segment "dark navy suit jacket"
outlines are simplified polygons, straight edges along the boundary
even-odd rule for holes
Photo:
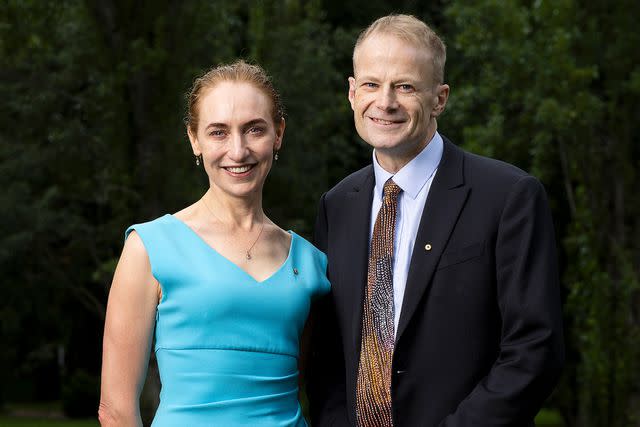
[[[544,189],[538,180],[512,165],[466,152],[445,139],[443,156],[426,201],[412,256],[399,323],[393,360],[392,403],[395,427],[532,426],[535,415],[557,382],[564,360],[562,321],[554,229]],[[314,311],[311,359],[308,386],[313,426],[356,426],[355,395],[360,347],[363,298],[366,280],[370,218],[374,181],[373,166],[367,166],[346,178],[321,198],[315,232],[315,244],[328,255],[328,275],[333,287],[330,295],[318,303]]]

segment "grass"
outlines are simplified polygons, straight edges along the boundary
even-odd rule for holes
[[[0,416],[0,426],[5,427],[98,427],[99,423],[95,420],[64,420],[38,419],[7,417]],[[547,411],[542,411],[536,418],[536,427],[563,427],[564,425],[560,417],[555,413]]]
[[[0,426],[5,427],[98,427],[99,425],[98,420],[69,420],[47,419],[26,418],[20,417],[14,417],[0,416]]]
[[[61,403],[58,401],[53,402],[35,403],[18,403],[8,404],[3,408],[5,412],[0,413],[0,427],[99,427],[96,413],[96,418],[92,419],[66,419],[62,413]]]
[[[59,403],[51,403],[49,404],[40,404],[20,405],[16,407],[9,406],[10,412],[32,412],[34,416],[28,415],[12,416],[4,415],[0,415],[0,426],[5,427],[98,427],[100,423],[95,419],[73,420],[53,418],[45,414],[53,412],[60,414]],[[565,427],[562,419],[558,413],[554,411],[543,409],[537,415],[535,421],[537,427]],[[39,417],[38,413],[44,414]]]

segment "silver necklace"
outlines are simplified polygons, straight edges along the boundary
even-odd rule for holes
[[[261,225],[260,230],[256,238],[250,247],[246,250],[245,255],[246,260],[249,261],[252,259],[251,251],[254,247],[258,241],[263,231],[265,222],[264,221],[264,213],[262,213],[261,218]],[[212,215],[216,219],[222,224],[225,224],[214,212],[209,206],[204,198],[201,199],[207,209]]]

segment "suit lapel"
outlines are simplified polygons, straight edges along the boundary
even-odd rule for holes
[[[346,250],[342,255],[340,275],[345,286],[345,301],[352,303],[350,321],[343,329],[350,331],[354,347],[359,353],[361,334],[361,323],[365,285],[367,279],[369,235],[374,182],[373,168],[369,167],[361,181],[355,184],[353,190],[346,194],[345,203],[345,212],[347,212],[346,224],[342,238],[345,243],[340,246]]]
[[[427,198],[418,230],[410,264],[396,338],[396,342],[406,328],[409,321],[415,312],[424,294],[428,288],[443,250],[446,245],[470,190],[464,183],[463,168],[463,152],[446,139],[442,159]],[[430,245],[426,250],[425,245]]]

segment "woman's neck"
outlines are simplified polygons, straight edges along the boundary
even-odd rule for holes
[[[206,211],[218,222],[232,229],[239,229],[250,230],[255,226],[261,226],[265,220],[265,216],[262,207],[261,195],[259,194],[252,198],[246,197],[233,197],[223,193],[215,188],[210,188],[203,196],[201,201],[204,205]]]

